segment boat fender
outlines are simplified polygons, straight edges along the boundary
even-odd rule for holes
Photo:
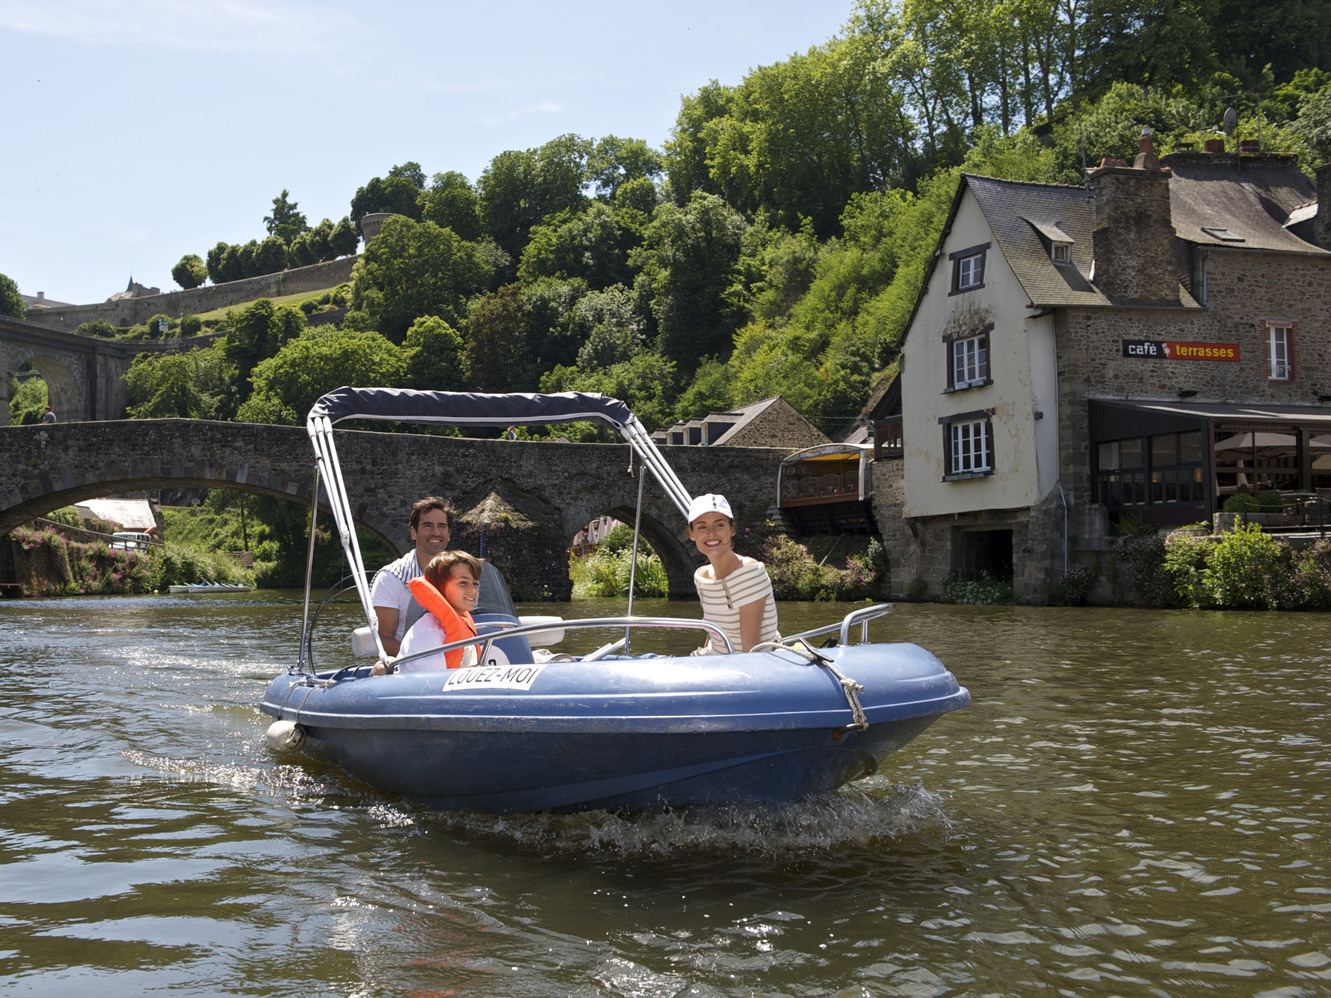
[[[378,657],[379,651],[374,635],[369,626],[362,626],[353,630],[352,637],[352,649],[353,657],[363,658],[368,657]]]
[[[477,629],[471,615],[465,612],[459,614],[444,598],[441,592],[422,575],[407,581],[414,598],[439,621],[444,631],[446,643],[477,636]],[[460,667],[463,657],[463,649],[458,648],[445,652],[445,662],[448,669]],[[476,653],[479,659],[479,646]]]
[[[305,739],[305,729],[295,722],[288,720],[279,720],[272,723],[266,731],[266,739],[269,747],[276,751],[292,751],[300,749]]]

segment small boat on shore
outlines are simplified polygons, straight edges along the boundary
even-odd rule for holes
[[[299,662],[270,683],[258,707],[273,719],[267,739],[274,748],[314,750],[372,786],[442,808],[495,812],[628,808],[737,801],[788,803],[874,773],[887,755],[911,741],[944,714],[968,706],[971,696],[937,658],[915,644],[868,642],[868,623],[890,612],[887,604],[859,607],[821,627],[740,653],[695,655],[646,651],[655,631],[684,628],[697,631],[697,642],[732,649],[724,633],[704,620],[626,616],[576,620],[520,619],[497,570],[486,562],[476,619],[481,633],[480,664],[471,668],[375,675],[369,663],[317,670],[307,660],[312,625],[308,579]],[[499,426],[598,420],[620,431],[681,512],[681,523],[691,497],[632,413],[618,400],[592,394],[498,395],[342,388],[319,399],[307,419],[321,486],[326,490],[367,623],[356,631],[360,650],[388,663],[374,627],[375,615],[333,441],[332,424],[347,418]],[[569,633],[611,631],[611,640],[582,655],[557,651]]]
[[[173,594],[189,594],[239,592],[251,591],[251,587],[239,584],[218,583],[207,581],[202,581],[190,584],[169,585],[168,591]]]

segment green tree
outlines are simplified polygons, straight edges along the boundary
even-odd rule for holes
[[[613,201],[620,188],[627,182],[637,180],[654,181],[663,175],[664,159],[662,153],[650,147],[643,140],[622,138],[611,135],[598,140],[588,154],[586,173],[588,180],[595,185],[597,197],[605,201]]]
[[[208,276],[215,285],[229,279],[226,275],[225,258],[230,246],[224,242],[219,242],[206,253],[206,268]]]
[[[660,206],[646,231],[643,245],[634,251],[630,260],[642,270],[638,279],[650,299],[650,309],[659,329],[659,351],[689,375],[705,356],[728,355],[739,316],[726,298],[747,225],[742,216],[714,195],[695,193],[684,207],[667,204]]]
[[[260,362],[252,373],[253,391],[236,415],[240,421],[296,425],[302,423],[315,401],[325,393],[343,385],[402,386],[405,375],[405,362],[402,350],[377,333],[340,330],[333,327],[317,327],[284,344],[276,354]]]
[[[601,291],[590,292],[578,300],[570,317],[570,327],[573,339],[582,343],[578,351],[576,365],[580,371],[586,372],[609,367],[630,359],[645,348],[646,323],[635,309],[632,295],[621,284]]]
[[[205,348],[138,355],[126,373],[125,382],[129,398],[127,410],[131,418],[188,418],[215,419],[219,417],[227,389],[225,356],[220,343]]]
[[[536,372],[527,351],[527,334],[528,316],[521,285],[510,284],[472,300],[467,318],[464,361],[466,382],[470,389],[490,392],[527,391]]]
[[[353,272],[352,307],[366,312],[379,330],[395,342],[401,341],[410,325],[421,316],[438,316],[456,328],[466,316],[466,300],[486,286],[491,274],[475,245],[464,241],[453,232],[428,221],[419,223],[403,218],[387,218],[379,234],[366,247]]]
[[[670,360],[650,351],[644,351],[629,359],[604,369],[585,371],[565,366],[556,368],[541,379],[540,389],[544,392],[573,391],[601,392],[626,402],[648,431],[673,423],[677,388],[675,365]],[[593,436],[600,438],[605,435],[598,429]]]
[[[271,215],[264,217],[263,221],[268,235],[278,237],[286,245],[309,228],[305,215],[299,211],[297,203],[289,201],[289,191],[283,189],[280,195],[272,200],[273,210]]]
[[[8,412],[10,425],[32,425],[40,422],[45,408],[49,403],[49,391],[45,380],[39,376],[26,363],[20,367],[21,373],[30,375],[22,378],[17,377],[11,378],[9,408]]]
[[[171,271],[172,277],[181,288],[187,290],[195,288],[203,284],[209,275],[203,260],[196,254],[185,254]]]
[[[484,231],[481,215],[479,198],[475,189],[463,174],[451,171],[432,176],[429,187],[421,192],[418,199],[421,213],[421,220],[433,222],[441,227],[450,229],[461,238],[472,243],[480,239]]]
[[[866,39],[857,37],[834,41],[781,63],[753,70],[732,93],[724,116],[707,121],[700,129],[711,186],[732,206],[752,216],[763,211],[779,224],[796,229],[806,217],[822,237],[835,234],[838,217],[851,195],[901,181],[912,174],[911,145],[913,126],[887,74],[876,70],[877,50]]]
[[[331,220],[324,218],[305,235],[308,242],[310,252],[315,258],[314,262],[320,262],[334,259],[338,256],[333,249],[333,236],[335,228]]]
[[[615,212],[606,204],[594,203],[581,212],[561,211],[533,228],[518,265],[518,278],[525,283],[545,277],[583,278],[591,288],[600,289],[616,284],[631,284],[632,276],[628,263],[628,253],[639,241],[637,234],[624,226]]]
[[[481,211],[488,233],[509,256],[517,260],[525,246],[530,230],[548,216],[566,209],[582,209],[587,199],[583,191],[587,179],[586,164],[593,145],[589,141],[570,134],[558,137],[536,149],[503,152],[492,160],[478,181]]]
[[[287,244],[278,235],[272,235],[258,245],[254,254],[254,269],[256,275],[278,273],[287,268],[288,262],[288,253]]]
[[[344,216],[333,228],[329,241],[329,255],[324,259],[333,259],[344,256],[355,255],[360,244],[360,238],[358,230],[349,217]]]
[[[312,247],[308,233],[302,233],[294,238],[288,248],[288,258],[291,265],[295,267],[303,267],[318,263],[319,259]]]
[[[464,344],[461,336],[440,317],[426,316],[416,320],[407,332],[402,347],[405,366],[404,374],[406,387],[431,391],[456,391],[464,388]]]
[[[25,308],[16,282],[4,274],[0,274],[0,316],[7,316],[13,318],[25,318]]]
[[[285,306],[277,307],[270,300],[261,299],[240,312],[227,316],[230,327],[219,343],[227,365],[227,394],[219,409],[222,418],[232,418],[252,391],[251,379],[255,368],[263,361],[274,356],[284,344],[300,335],[306,326],[305,316],[298,309]]]
[[[363,215],[374,213],[393,213],[417,220],[421,217],[418,202],[423,182],[415,180],[419,173],[419,165],[407,164],[403,166],[395,166],[385,178],[375,177],[358,189],[351,201],[350,222],[358,228]]]

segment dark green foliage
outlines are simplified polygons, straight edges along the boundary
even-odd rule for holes
[[[476,246],[463,240],[452,231],[430,222],[417,222],[404,218],[388,218],[377,237],[367,246],[357,266],[352,287],[352,308],[365,311],[377,328],[393,342],[401,342],[411,324],[420,317],[436,316],[457,327],[467,315],[467,300],[487,285],[491,273]]]
[[[25,308],[16,282],[4,274],[0,274],[0,316],[22,319],[25,315]]]
[[[420,169],[417,164],[406,164],[405,168],[396,165],[386,178],[373,177],[364,187],[359,188],[351,200],[350,224],[358,227],[364,215],[374,213],[393,213],[415,220],[421,217],[418,201],[424,181],[416,181]]]
[[[304,214],[299,211],[296,203],[289,200],[287,190],[283,189],[280,195],[272,200],[273,210],[271,215],[264,217],[263,221],[267,232],[281,240],[284,246],[288,245],[298,236],[309,228]]]
[[[207,270],[203,261],[197,254],[187,254],[180,259],[171,272],[172,277],[181,288],[187,290],[200,286],[205,282],[208,276]]]

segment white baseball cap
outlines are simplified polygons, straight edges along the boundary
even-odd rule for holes
[[[709,493],[695,497],[690,503],[687,514],[687,522],[691,524],[700,517],[708,513],[718,513],[730,519],[734,519],[730,504],[723,495]]]

